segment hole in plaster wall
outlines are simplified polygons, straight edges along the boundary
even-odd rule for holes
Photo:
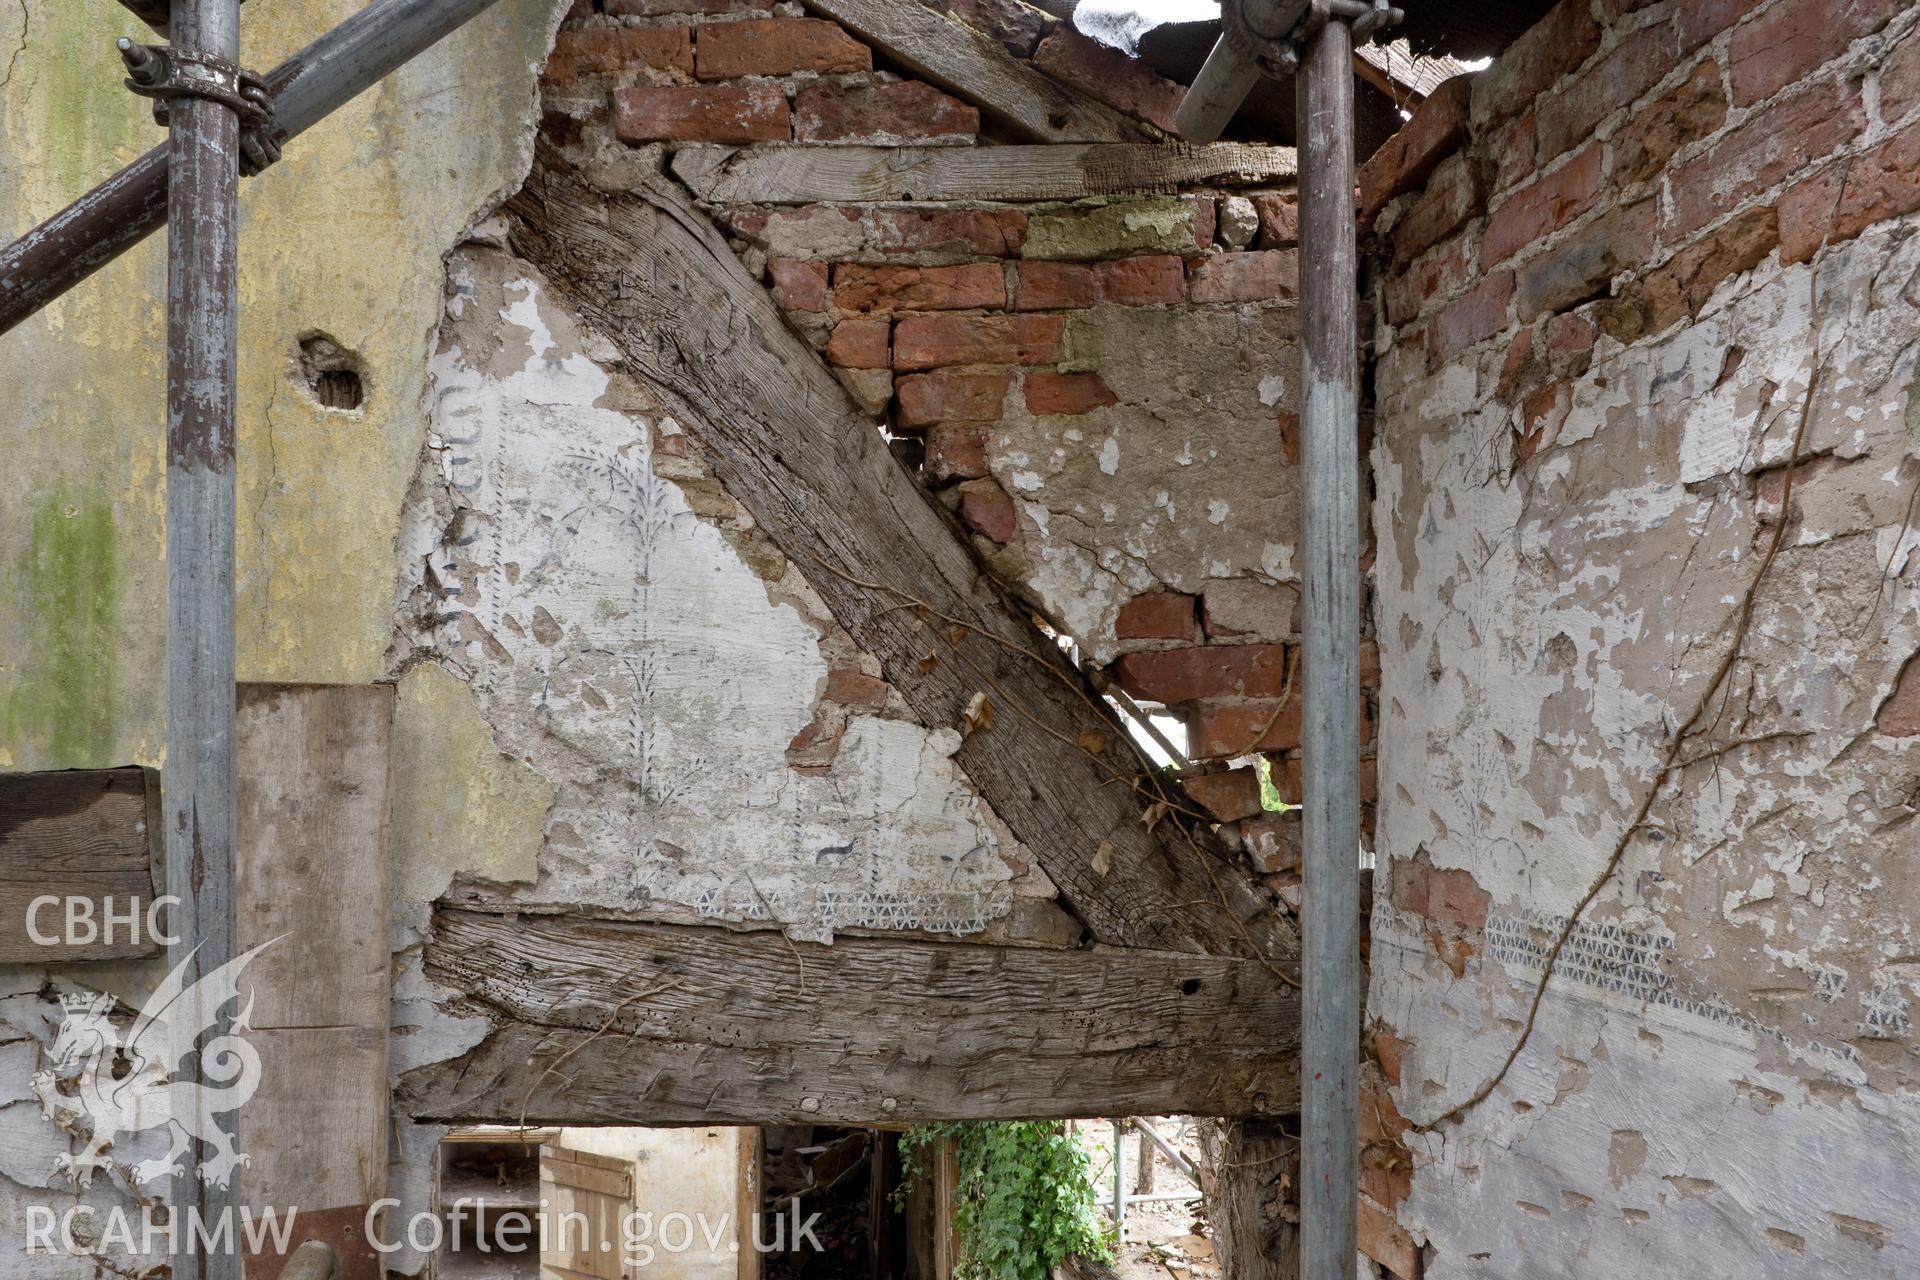
[[[350,411],[361,410],[365,399],[365,376],[360,358],[325,334],[316,332],[300,338],[296,359],[297,380],[316,403],[326,408]]]

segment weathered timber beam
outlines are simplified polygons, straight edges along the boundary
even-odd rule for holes
[[[1115,1109],[1145,1114],[1249,1115],[1289,1109],[1297,1103],[1297,1000],[1257,961],[1117,949],[1065,951],[891,938],[840,937],[832,946],[790,943],[777,932],[440,910],[425,960],[426,976],[439,987],[463,993],[446,1011],[491,1021],[485,1040],[458,1059],[415,1069],[400,1078],[395,1103],[414,1119],[443,1123],[518,1121],[540,1124],[842,1123],[1088,1116]]]
[[[157,955],[161,946],[148,930],[148,910],[154,896],[154,861],[149,840],[149,803],[144,772],[137,768],[0,775],[0,963],[51,963]],[[68,903],[74,904],[75,927],[68,928]]]
[[[1071,200],[1100,195],[1170,193],[1194,182],[1247,186],[1291,183],[1296,173],[1294,149],[1253,144],[1118,144],[895,148],[812,145],[768,146],[740,149],[710,146],[684,147],[673,156],[673,173],[703,200],[719,203],[797,204],[818,201],[958,200]]]
[[[1248,928],[1270,953],[1290,943],[1253,876],[1197,833],[1189,840],[1169,821],[1151,831],[1142,821],[1145,782],[1112,714],[1070,665],[994,587],[950,520],[893,457],[879,432],[684,193],[665,178],[620,197],[598,193],[543,147],[525,188],[508,203],[513,248],[545,272],[586,319],[624,352],[627,371],[645,382],[700,447],[718,478],[803,573],[856,642],[881,661],[886,676],[924,725],[957,727],[970,700],[986,693],[995,711],[992,727],[968,735],[956,758],[986,800],[1034,855],[1095,939],[1108,944],[1247,955]],[[1091,729],[1097,753],[1078,746]]]
[[[915,75],[961,96],[1024,137],[1039,142],[1118,142],[1143,136],[1144,130],[1129,117],[1057,81],[1011,55],[996,39],[969,25],[917,3],[901,3],[897,0],[803,0],[807,7],[840,23]]]

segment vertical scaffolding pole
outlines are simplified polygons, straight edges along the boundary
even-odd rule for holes
[[[1354,1080],[1359,1037],[1358,768],[1359,518],[1356,337],[1356,248],[1351,30],[1341,21],[1327,21],[1308,39],[1296,84],[1301,169],[1302,363],[1305,700],[1303,727],[1304,758],[1302,1276],[1307,1280],[1345,1280],[1354,1273],[1357,1244],[1357,1112]]]
[[[235,693],[234,642],[235,477],[234,472],[239,119],[226,104],[198,96],[172,100],[168,146],[167,573],[168,714],[163,788],[168,891],[182,900],[175,923],[174,963],[192,954],[184,980],[195,984],[231,959]],[[217,1232],[237,1201],[237,1169],[209,1183],[198,1175],[213,1149],[203,1142],[173,1181],[175,1280],[241,1280],[239,1246],[203,1251],[194,1247],[193,1215]],[[238,63],[238,0],[173,0],[172,46]],[[191,1132],[233,1131],[234,1115],[210,1109],[218,1091],[194,1087],[192,1079],[230,1085],[222,1070],[234,1064],[196,1058],[187,1083],[173,1090],[174,1115]],[[175,1043],[215,1025],[221,997],[193,985],[168,1020]]]

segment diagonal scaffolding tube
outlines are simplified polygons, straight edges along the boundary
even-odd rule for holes
[[[171,101],[168,155],[167,448],[167,726],[162,786],[167,885],[177,898],[172,959],[183,975],[182,1000],[167,1018],[175,1063],[183,1061],[202,1029],[215,1028],[225,999],[207,978],[232,959],[235,684],[234,678],[235,432],[239,118],[228,103],[205,96],[182,96]],[[242,1280],[239,1250],[194,1249],[195,1223],[209,1233],[236,1228],[237,1169],[221,1168],[219,1153],[235,1151],[232,1113],[219,1110],[231,1065],[208,1046],[171,1088],[172,1120],[201,1141],[173,1176],[174,1276],[182,1280]],[[238,63],[239,0],[177,0],[172,9],[172,48]]]
[[[163,143],[0,252],[0,335],[5,333],[167,223],[169,146]],[[297,136],[493,5],[498,0],[376,0],[263,77],[276,94],[276,120],[287,137]]]

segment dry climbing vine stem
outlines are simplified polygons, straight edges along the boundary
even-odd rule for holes
[[[1761,589],[1783,545],[1790,518],[1794,480],[1802,458],[1822,371],[1818,298],[1818,252],[1809,265],[1809,313],[1813,329],[1808,387],[1800,407],[1789,456],[1783,468],[1779,511],[1766,551],[1742,596],[1736,615],[1732,639],[1690,714],[1669,737],[1660,762],[1634,814],[1613,847],[1606,862],[1571,909],[1549,949],[1518,1035],[1499,1068],[1464,1100],[1430,1120],[1410,1127],[1412,1132],[1427,1133],[1458,1120],[1487,1099],[1504,1080],[1529,1041],[1559,956],[1585,913],[1617,871],[1633,841],[1645,828],[1654,805],[1673,776],[1708,756],[1682,757],[1683,751],[1714,704],[1743,653]],[[1845,197],[1844,182],[1835,204]]]

